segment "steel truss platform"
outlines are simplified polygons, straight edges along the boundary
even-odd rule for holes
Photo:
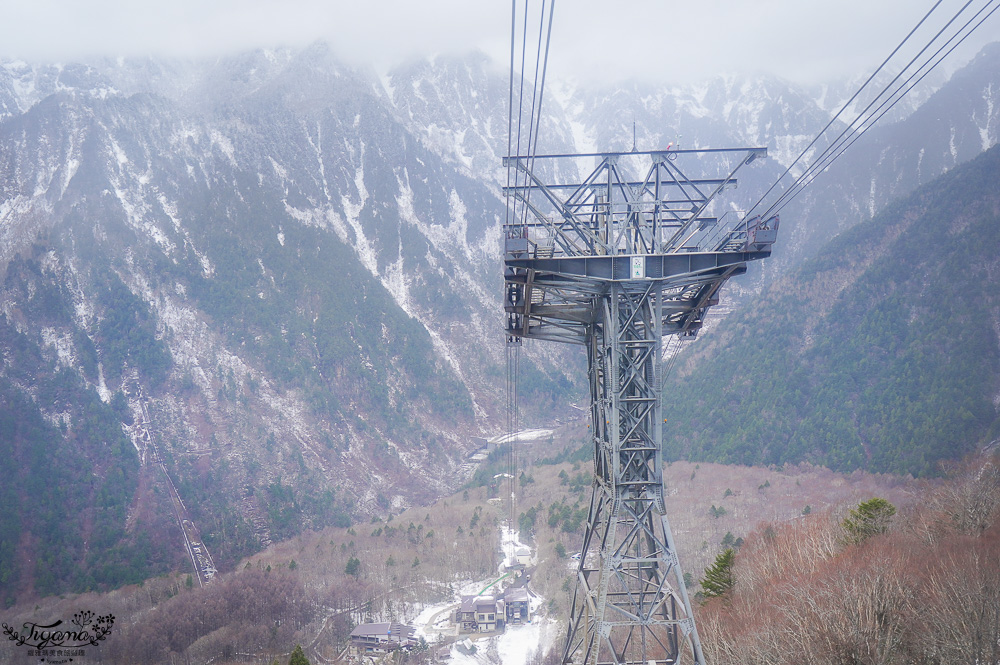
[[[515,183],[504,191],[514,201],[515,216],[505,229],[505,293],[506,331],[510,341],[528,338],[583,344],[587,349],[595,475],[590,507],[563,656],[564,663],[597,664],[705,663],[665,509],[662,449],[663,336],[695,337],[728,278],[745,272],[747,262],[769,257],[780,220],[712,215],[713,201],[725,190],[736,185],[736,172],[767,152],[764,148],[723,149],[510,157],[505,160]],[[582,160],[598,164],[582,181],[546,183],[538,173],[553,160]],[[730,164],[722,177],[689,179],[677,163],[691,161],[697,166],[709,161]],[[645,178],[633,177],[636,161],[645,162]]]

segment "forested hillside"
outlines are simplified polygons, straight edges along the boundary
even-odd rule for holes
[[[806,461],[842,470],[863,469],[922,475],[937,472],[939,461],[957,457],[1000,434],[1000,290],[1000,150],[994,148],[836,238],[818,256],[772,286],[758,302],[728,319],[705,345],[691,348],[664,387],[665,413],[670,421],[664,444],[668,457],[740,463],[771,464]]]
[[[8,510],[0,520],[0,600],[9,604],[17,597],[118,586],[187,564],[172,492],[222,571],[250,552],[309,528],[348,523],[351,514],[430,500],[459,483],[457,473],[496,406],[500,348],[477,342],[493,324],[489,284],[501,201],[486,185],[456,172],[401,124],[379,86],[320,46],[296,52],[259,52],[197,63],[133,60],[80,65],[0,63],[0,466]],[[534,373],[534,386],[552,400],[551,364]]]
[[[0,488],[8,509],[0,519],[0,600],[7,603],[52,593],[109,588],[190,565],[181,526],[186,521],[223,573],[243,557],[301,532],[421,505],[452,491],[471,475],[480,438],[502,430],[504,380],[500,296],[503,210],[501,153],[506,149],[507,67],[478,54],[404,63],[383,75],[342,62],[326,44],[299,49],[258,50],[211,59],[99,58],[83,63],[0,62],[0,476],[11,479]],[[565,91],[547,97],[538,148],[543,152],[680,145],[767,144],[770,156],[747,169],[738,193],[749,202],[780,173],[826,119],[839,93],[817,93],[781,80],[717,79],[704,86]],[[805,194],[806,210],[826,210],[846,227],[893,192],[906,190],[995,143],[999,108],[994,48],[940,88],[930,111],[914,112],[893,134],[875,129],[864,159],[839,163],[856,177]],[[582,349],[527,343],[521,361],[521,420],[526,424],[566,417],[585,392]],[[787,265],[812,252],[801,240],[827,237],[791,222],[769,265]],[[859,458],[870,468],[888,468],[876,446],[858,456],[798,455],[850,468]],[[933,415],[936,429],[979,420],[986,405],[972,401],[957,415]],[[690,431],[673,447],[673,454],[709,455],[707,440]],[[954,402],[935,370],[939,362],[912,380]],[[755,458],[734,437],[727,459],[781,459],[777,444]],[[981,326],[955,326],[947,345],[964,346]],[[751,276],[733,287],[748,294],[764,282]],[[936,349],[953,372],[951,346]],[[903,427],[927,427],[902,411]],[[901,460],[898,468],[918,468],[920,460]]]
[[[119,618],[109,639],[91,656],[104,663],[238,662],[287,663],[289,650],[300,643],[312,663],[333,662],[346,648],[352,628],[360,622],[387,621],[412,622],[423,606],[450,602],[474,581],[484,580],[477,590],[494,580],[504,553],[498,547],[498,530],[507,514],[506,495],[509,485],[489,467],[505,468],[506,451],[502,447],[466,487],[429,505],[359,521],[349,526],[308,530],[253,555],[203,588],[186,572],[165,575],[111,592],[57,595],[21,603],[3,613],[3,622],[18,626],[25,621],[50,621],[88,606]],[[777,470],[680,462],[665,468],[666,504],[677,539],[678,552],[693,594],[702,570],[723,547],[747,536],[759,522],[778,523],[796,519],[808,505],[816,514],[878,494],[904,507],[919,481],[861,473],[843,475],[804,465]],[[533,547],[538,563],[531,572],[531,590],[545,600],[533,623],[549,626],[548,638],[540,643],[561,642],[565,631],[554,622],[564,619],[572,600],[575,561],[570,557],[582,547],[592,474],[583,424],[556,431],[550,439],[518,444],[523,474],[516,487],[521,538]],[[0,664],[19,665],[22,654],[14,649],[0,650]]]

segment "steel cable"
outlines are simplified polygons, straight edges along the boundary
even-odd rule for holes
[[[839,136],[833,152],[827,150],[782,196],[762,215],[765,217],[778,212],[796,198],[801,191],[810,184],[861,137],[866,131],[886,114],[963,42],[985,21],[1000,8],[1000,3],[994,7],[959,39],[959,35],[982,15],[994,0],[990,0],[924,62],[865,119],[863,124],[867,123],[863,129],[855,129],[849,133],[845,131],[841,136],[847,135],[842,141]],[[948,47],[958,37],[958,41]],[[937,61],[930,64],[935,57]],[[920,72],[926,67],[926,71]]]
[[[835,162],[848,148],[901,100],[914,86],[918,84],[949,54],[962,43],[991,15],[1000,7],[994,7],[963,35],[961,34],[996,0],[989,0],[932,54],[920,62],[914,71],[897,87],[892,88],[934,44],[974,1],[968,0],[900,71],[891,81],[881,87],[873,99],[805,169],[796,179],[765,211],[761,216],[766,217],[778,212],[793,199],[822,172]],[[943,0],[938,0],[917,24],[868,78],[773,184],[747,212],[747,216],[752,214],[826,133],[833,124],[854,102],[939,6]],[[936,57],[955,39],[959,40],[939,58]]]
[[[530,168],[537,145],[552,25],[554,0],[550,0],[547,13],[544,0],[541,4],[539,19],[538,44],[536,48],[529,117],[525,140],[523,112],[525,108],[524,72],[527,64],[527,33],[529,2],[525,1],[521,42],[520,77],[517,100],[516,143],[513,111],[514,95],[515,56],[517,48],[516,30],[518,22],[517,2],[512,0],[510,72],[508,108],[506,226],[526,225],[530,188],[519,208],[517,197],[511,192],[528,183],[528,177],[517,168],[517,161],[510,158],[528,156]],[[520,426],[518,405],[520,340],[508,336],[506,340],[507,381],[506,390],[506,433],[505,442],[508,446],[506,468],[508,496],[508,519],[511,532],[516,529],[517,511],[516,495],[518,479],[518,458],[516,442]],[[515,548],[511,538],[509,556],[512,563],[515,559]],[[545,25],[546,13],[548,17],[547,32]]]
[[[748,217],[778,185],[783,178],[790,173],[792,169],[807,153],[833,124],[850,106],[862,92],[886,66],[895,55],[944,0],[938,0],[917,24],[876,69],[830,120],[771,186],[747,212]]]

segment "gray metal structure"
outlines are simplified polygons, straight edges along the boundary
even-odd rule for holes
[[[508,342],[529,338],[583,344],[587,350],[593,432],[595,480],[563,657],[564,663],[599,664],[705,663],[664,506],[661,387],[664,363],[662,341],[665,335],[695,336],[726,279],[746,271],[747,262],[768,257],[777,232],[778,219],[745,219],[732,211],[718,219],[711,211],[721,207],[720,194],[736,184],[736,172],[767,152],[763,147],[713,150],[673,150],[583,155],[510,156],[505,160],[513,184],[504,190],[513,201],[514,214],[505,229],[505,307]],[[547,182],[538,173],[563,173],[553,160],[589,161],[597,166],[579,182]],[[724,165],[724,175],[716,178],[688,178],[679,166]]]

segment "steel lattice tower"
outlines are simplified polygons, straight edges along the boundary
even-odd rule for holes
[[[738,169],[767,153],[765,147],[566,155],[509,156],[504,162],[515,175],[505,193],[512,198],[515,214],[505,230],[505,306],[508,341],[530,338],[582,344],[587,348],[595,473],[592,497],[563,657],[565,663],[593,664],[705,662],[664,506],[661,390],[664,367],[662,340],[665,335],[695,336],[726,279],[746,271],[746,262],[767,257],[777,234],[778,219],[744,219],[735,213],[712,217],[713,200],[735,184]],[[547,183],[537,174],[562,172],[549,160],[585,160],[598,165],[582,182]],[[690,179],[677,164],[690,162],[696,167],[724,164],[725,176],[710,179]],[[627,173],[644,171],[644,180],[629,180]]]

